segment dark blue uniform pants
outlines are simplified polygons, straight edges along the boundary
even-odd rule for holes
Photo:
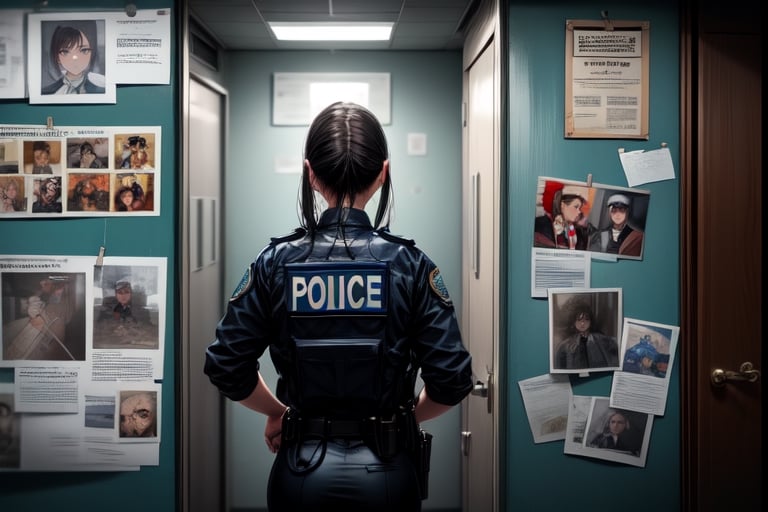
[[[417,478],[413,463],[406,452],[401,452],[390,460],[384,462],[370,450],[364,442],[358,440],[336,439],[327,441],[307,440],[300,444],[284,444],[278,453],[271,472],[268,490],[268,511],[273,512],[287,512],[329,510],[336,512],[352,511],[381,512],[419,512],[421,508]]]

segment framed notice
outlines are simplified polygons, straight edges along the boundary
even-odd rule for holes
[[[577,138],[649,139],[649,21],[566,20],[565,75],[565,138]]]

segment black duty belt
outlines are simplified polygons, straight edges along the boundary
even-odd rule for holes
[[[309,437],[321,436],[325,438],[354,438],[361,439],[374,435],[376,425],[380,420],[376,419],[354,420],[336,419],[332,419],[321,417],[299,418],[297,424],[299,433],[304,436]]]

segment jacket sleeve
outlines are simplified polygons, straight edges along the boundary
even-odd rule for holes
[[[216,328],[216,339],[206,348],[204,372],[223,395],[235,401],[243,400],[252,393],[258,382],[259,358],[268,347],[270,339],[274,339],[270,319],[270,302],[268,280],[269,276],[264,264],[264,252],[250,265],[229,301],[226,311]]]
[[[463,344],[454,307],[443,282],[438,267],[424,255],[422,262],[418,265],[414,283],[415,331],[414,353],[421,368],[421,377],[425,384],[427,393],[432,400],[445,405],[457,405],[472,389],[472,379],[471,356]]]

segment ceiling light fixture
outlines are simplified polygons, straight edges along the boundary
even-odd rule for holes
[[[270,28],[278,40],[292,41],[385,41],[390,39],[394,23],[388,22],[267,22]]]

